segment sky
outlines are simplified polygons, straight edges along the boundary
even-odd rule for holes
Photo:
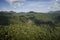
[[[0,0],[0,11],[9,11],[22,12],[27,12],[31,11],[40,12],[44,12],[55,11],[60,10],[60,0]]]

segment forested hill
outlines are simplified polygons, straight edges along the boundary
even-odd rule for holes
[[[8,12],[2,12],[4,11],[0,12],[0,40],[60,40],[60,11],[51,12],[47,13],[39,13],[31,11],[32,12],[23,13],[25,12],[17,13],[12,11]]]
[[[35,21],[42,21],[38,24],[40,25],[41,23],[44,24],[43,22],[51,22],[55,23],[55,24],[60,22],[60,11],[57,11],[50,13],[51,12],[47,13],[38,13],[34,12],[22,13],[23,12],[19,13],[17,13],[12,11],[10,12],[0,12],[0,23],[1,25],[5,24],[3,25],[7,24],[13,24],[23,22],[27,22],[28,20]],[[22,16],[22,14],[23,14],[23,15]],[[14,21],[15,21],[15,22],[14,23]],[[10,23],[8,23],[8,22],[9,22]]]

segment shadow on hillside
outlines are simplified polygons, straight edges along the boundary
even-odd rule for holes
[[[45,24],[43,25],[48,25],[54,28],[56,26],[52,21],[48,21],[44,22],[46,21],[40,21],[42,20],[35,19],[34,21],[35,25],[40,26],[38,25]]]
[[[8,16],[4,15],[4,13],[0,13],[0,25],[3,26],[9,25],[9,20]]]
[[[56,19],[55,23],[60,23],[60,16],[58,16],[54,19]]]

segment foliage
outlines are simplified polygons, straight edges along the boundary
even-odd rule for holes
[[[12,12],[0,12],[0,40],[60,40],[60,14],[59,13],[55,13],[54,15],[54,13],[50,14],[51,13],[47,14],[49,13],[33,13],[32,11],[32,14],[28,13],[24,14],[23,15],[18,13]]]

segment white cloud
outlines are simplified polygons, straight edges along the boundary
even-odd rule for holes
[[[51,7],[49,9],[53,11],[60,10],[60,2],[59,4],[60,0],[52,0],[51,3]]]
[[[10,11],[6,8],[2,8],[2,11]]]
[[[60,0],[52,0],[48,2],[41,2],[39,1],[39,2],[36,2],[37,1],[33,2],[33,1],[26,1],[26,0],[6,0],[12,7],[15,7],[12,9],[13,11],[31,11],[32,10],[32,11],[42,11],[43,12],[43,11],[45,12],[45,11],[49,11],[49,10],[59,10],[60,9],[60,4],[58,2],[60,2]],[[23,6],[20,7],[20,5],[24,4]],[[26,2],[25,1],[26,1]],[[25,3],[25,4],[24,3]],[[18,6],[18,7],[17,7]],[[16,8],[16,9],[15,9]],[[6,9],[5,10],[6,10]]]
[[[6,0],[7,2],[15,8],[18,6],[19,6],[25,2],[27,0]]]
[[[44,11],[44,12],[46,11],[47,12],[48,5],[50,4],[50,2],[41,2],[39,1],[39,2],[27,2],[22,8],[20,8],[21,11],[37,11],[37,12],[43,12]],[[46,10],[44,11],[44,10]]]

